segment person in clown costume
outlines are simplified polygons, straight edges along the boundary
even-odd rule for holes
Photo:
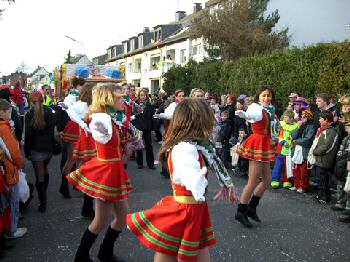
[[[249,136],[239,148],[237,153],[241,157],[249,160],[249,173],[248,182],[242,193],[236,214],[234,218],[244,226],[250,228],[253,226],[248,217],[257,222],[262,222],[256,213],[256,209],[262,196],[271,183],[271,173],[270,162],[275,160],[276,154],[276,144],[277,146],[275,127],[277,120],[275,113],[275,108],[272,103],[274,102],[274,94],[272,88],[269,86],[261,86],[258,90],[255,99],[256,103],[252,103],[248,108],[246,112],[240,110],[236,111],[236,115],[246,119],[252,126],[253,134]]]
[[[173,191],[173,195],[165,197],[150,209],[127,215],[127,224],[129,228],[138,238],[142,244],[155,251],[154,262],[173,261],[193,261],[210,262],[209,248],[217,243],[211,223],[206,193],[208,184],[207,175],[207,165],[213,168],[219,180],[222,190],[219,195],[223,195],[233,202],[237,197],[235,188],[230,177],[209,141],[211,136],[214,122],[214,115],[210,107],[202,99],[187,99],[177,105],[169,127],[167,136],[160,150],[160,157],[168,163]]]
[[[119,236],[126,225],[126,217],[128,210],[128,197],[132,189],[128,175],[124,167],[124,163],[121,144],[120,130],[115,123],[114,116],[115,112],[123,110],[123,96],[116,93],[114,85],[106,84],[107,85],[98,86],[93,89],[93,94],[92,103],[89,109],[88,117],[92,119],[89,126],[94,140],[96,144],[97,156],[82,165],[75,171],[67,175],[67,179],[78,189],[94,198],[96,207],[94,219],[83,234],[81,241],[75,256],[75,262],[92,261],[90,257],[89,252],[98,235],[110,222],[110,216],[113,212],[114,218],[108,228],[98,253],[98,257],[100,261],[105,262],[120,261],[113,254],[114,243]]]
[[[286,111],[283,116],[283,120],[281,122],[281,128],[280,132],[278,145],[277,149],[280,154],[276,157],[275,164],[272,173],[272,178],[271,187],[275,189],[279,188],[280,185],[281,175],[283,172],[283,188],[295,190],[295,187],[292,188],[292,184],[290,180],[293,176],[291,155],[291,151],[293,139],[292,136],[292,132],[294,132],[299,128],[299,124],[295,122],[294,117],[294,112]]]

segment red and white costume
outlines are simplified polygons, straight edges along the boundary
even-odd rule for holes
[[[95,142],[89,129],[86,122],[83,120],[88,112],[88,106],[86,102],[78,101],[67,109],[67,113],[72,121],[79,125],[79,137],[75,145],[72,158],[77,161],[81,161],[85,162],[91,159],[96,156],[97,152]]]
[[[92,132],[92,136],[95,141],[97,152],[97,156],[85,163],[77,170],[67,175],[67,179],[76,187],[92,197],[114,202],[120,200],[127,199],[129,194],[132,189],[129,178],[124,166],[122,151],[121,139],[118,128],[112,121],[111,116],[105,113],[96,113],[91,115],[91,123],[89,124],[89,128]],[[108,131],[105,133],[99,132],[96,123],[101,124]]]
[[[271,161],[275,159],[277,153],[276,146],[272,145],[271,140],[271,118],[269,113],[259,104],[253,103],[248,108],[245,114],[245,116],[248,122],[252,123],[253,134],[248,137],[239,148],[237,153],[242,157],[251,160],[266,162]]]
[[[62,133],[61,132],[61,137],[62,141],[69,143],[76,143],[78,140],[80,135],[79,126],[77,123],[71,120],[66,124],[66,125]],[[71,94],[69,94],[64,100],[63,102],[68,108],[72,106],[76,103],[77,98],[75,95]]]
[[[169,155],[168,164],[173,190],[173,196],[167,196],[160,201],[151,209],[127,215],[127,223],[130,229],[139,239],[141,243],[157,252],[168,254],[182,261],[197,261],[199,250],[217,243],[211,223],[208,205],[205,198],[205,194],[208,183],[206,177],[207,169],[204,165],[203,157],[198,151],[196,146],[188,142],[181,142],[173,148]]]

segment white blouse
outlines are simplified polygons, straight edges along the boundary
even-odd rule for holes
[[[79,126],[85,130],[89,129],[88,128],[86,122],[84,121],[83,120],[85,116],[88,111],[88,106],[86,102],[79,101],[68,107],[67,111],[66,111],[71,120],[78,124],[79,124]]]
[[[193,197],[198,201],[205,201],[205,192],[208,182],[205,175],[207,174],[207,168],[205,167],[201,168],[200,166],[198,148],[197,150],[196,146],[188,142],[180,142],[179,144],[175,145],[171,152],[172,156],[173,168],[173,183],[183,186],[188,190],[192,192]]]
[[[167,119],[168,120],[172,119],[174,112],[176,108],[177,104],[176,102],[172,102],[165,110],[164,113],[161,113],[159,114],[159,118],[163,119]]]
[[[113,128],[112,127],[112,121],[111,116],[105,113],[95,113],[91,115],[91,121],[89,125],[89,127],[91,131],[93,139],[98,142],[102,144],[106,144],[111,140]],[[99,129],[98,125],[102,125]]]

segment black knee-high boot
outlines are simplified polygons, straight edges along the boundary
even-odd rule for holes
[[[88,227],[82,236],[81,241],[80,246],[79,246],[75,256],[74,262],[91,262],[94,260],[91,260],[89,253],[90,250],[98,235],[95,234],[89,231]]]
[[[251,228],[253,226],[249,220],[248,219],[247,213],[248,209],[248,205],[246,204],[241,204],[241,202],[238,206],[237,211],[235,217],[235,219],[241,223],[244,226],[248,228]]]
[[[66,174],[62,174],[61,177],[61,185],[59,191],[62,195],[64,198],[68,199],[72,198],[71,197],[68,185],[68,181],[66,177]]]
[[[45,183],[43,182],[37,182],[36,185],[36,187],[38,195],[39,202],[40,202],[38,207],[38,211],[42,212],[42,213],[46,211],[46,196]]]
[[[99,254],[98,252],[98,257],[101,262],[119,262],[123,261],[114,256],[113,253],[114,244],[116,240],[121,232],[122,231],[117,231],[113,229],[109,226],[106,233],[103,241],[100,247]]]
[[[261,221],[256,212],[256,207],[258,206],[260,199],[260,197],[253,195],[249,202],[248,207],[247,216],[254,220],[255,221],[260,223]]]
[[[84,194],[84,201],[83,206],[81,212],[81,216],[85,218],[93,219],[95,214],[93,207],[93,198],[86,194]]]

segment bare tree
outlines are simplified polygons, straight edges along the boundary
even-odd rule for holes
[[[265,53],[282,49],[289,46],[288,28],[280,31],[273,30],[280,18],[279,14],[277,10],[267,15],[265,14],[269,0],[221,0],[215,9],[207,8],[203,10],[202,14],[195,17],[191,27],[191,34],[193,38],[203,37],[206,41],[208,45],[207,50],[210,56],[229,60],[251,55]]]
[[[14,0],[0,0],[0,2],[7,2],[9,4],[13,3],[16,1]],[[0,6],[0,18],[2,14],[5,10],[6,9],[2,9]]]

